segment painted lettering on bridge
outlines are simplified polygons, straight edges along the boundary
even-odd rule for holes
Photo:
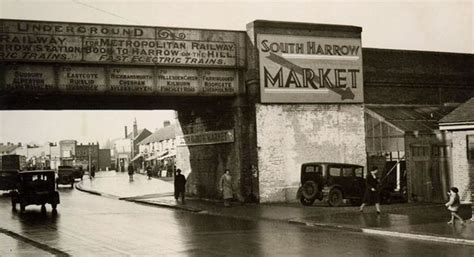
[[[329,44],[321,43],[313,41],[301,42],[272,42],[266,39],[261,41],[261,44],[260,48],[262,52],[267,53],[299,54],[318,55],[345,56],[359,56],[360,46],[351,44]]]
[[[0,20],[0,62],[48,62],[102,64],[123,64],[156,66],[163,65],[169,66],[212,67],[243,67],[245,63],[243,58],[245,49],[241,45],[242,40],[238,39],[244,37],[244,33],[213,31],[207,31],[202,35],[194,30],[156,27],[145,27],[93,24],[46,22],[11,20]],[[208,38],[216,38],[212,41]]]
[[[360,38],[345,38],[266,34],[258,34],[257,38],[259,54],[259,64],[261,99],[262,103],[363,103],[363,94],[362,51]]]
[[[282,66],[279,70],[272,74],[264,65],[264,88],[304,88],[317,90],[321,88],[326,88],[340,95],[342,100],[349,99],[354,99],[355,95],[350,88],[357,88],[357,77],[360,73],[360,69],[345,69],[318,68],[317,70],[309,68],[303,68],[287,60],[280,56],[273,53],[272,53],[266,58]],[[283,67],[289,70],[288,72],[284,72]]]

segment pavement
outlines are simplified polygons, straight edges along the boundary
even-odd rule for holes
[[[330,207],[325,203],[316,203],[310,208],[297,203],[254,204],[234,202],[232,207],[224,207],[221,201],[193,198],[188,197],[185,204],[176,201],[173,196],[173,181],[168,178],[153,178],[149,181],[145,175],[135,174],[133,182],[129,182],[127,173],[110,172],[98,172],[94,180],[86,179],[76,184],[77,189],[90,193],[107,197],[148,205],[179,209],[192,212],[250,220],[269,220],[313,227],[321,227],[379,235],[466,245],[474,246],[474,222],[470,222],[471,214],[471,208],[469,204],[463,206],[461,214],[466,221],[465,225],[458,224],[447,225],[450,215],[443,204],[427,203],[405,203],[386,205],[382,205],[382,215],[377,215],[373,206],[366,207],[363,213],[359,212],[359,207],[347,205],[339,207]]]

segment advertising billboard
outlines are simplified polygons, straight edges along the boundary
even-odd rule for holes
[[[258,34],[257,38],[259,57],[261,99],[262,103],[363,103],[362,55],[361,38],[341,38],[323,37]]]

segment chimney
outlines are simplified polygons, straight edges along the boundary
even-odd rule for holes
[[[170,126],[170,122],[171,121],[167,120],[163,122],[163,127],[165,127]]]
[[[133,138],[135,138],[137,136],[138,132],[137,123],[136,118],[135,118],[133,126]]]
[[[125,134],[125,138],[127,138],[128,132],[127,130],[127,126],[124,127]]]

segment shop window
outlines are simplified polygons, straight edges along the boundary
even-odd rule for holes
[[[474,135],[468,135],[467,138],[467,158],[472,161],[474,161]]]

